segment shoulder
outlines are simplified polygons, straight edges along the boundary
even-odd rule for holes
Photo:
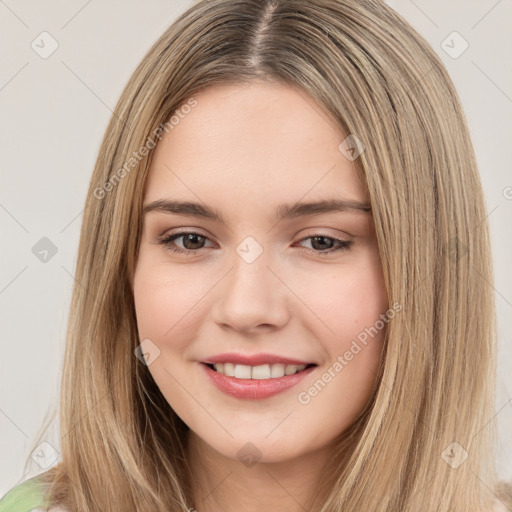
[[[39,481],[37,478],[32,478],[18,485],[9,491],[0,501],[0,512],[29,512],[34,509],[45,510],[49,507],[44,494],[46,488],[45,484]]]
[[[0,512],[67,512],[65,508],[54,506],[50,507],[45,495],[46,488],[46,484],[40,481],[37,476],[30,479],[16,486],[0,499]]]

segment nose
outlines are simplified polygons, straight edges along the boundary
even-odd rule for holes
[[[286,276],[281,276],[278,267],[270,261],[265,251],[255,260],[250,263],[236,253],[231,261],[232,266],[216,288],[212,314],[213,319],[220,327],[225,329],[230,328],[234,330],[244,332],[261,331],[261,329],[273,330],[284,327],[290,319],[290,307],[291,293],[286,284]]]

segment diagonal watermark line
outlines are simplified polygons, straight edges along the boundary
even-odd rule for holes
[[[89,0],[70,18],[61,28],[61,30],[65,28],[83,9],[93,0]]]
[[[329,327],[308,305],[296,294],[295,293],[278,275],[267,265],[267,267],[288,289],[295,297],[313,313],[332,334],[336,335],[336,332]]]
[[[7,209],[0,203],[0,207],[19,225],[28,235],[29,232]]]
[[[59,232],[62,233],[83,213],[85,209],[82,209],[65,227]]]
[[[472,439],[479,435],[491,422],[493,422],[505,407],[512,404],[512,400],[508,400],[493,416],[490,420],[489,420],[476,432],[472,438]]]
[[[508,305],[512,307],[512,303],[500,292],[496,289],[494,285],[486,280],[481,273],[476,267],[473,267],[473,268],[480,276],[482,280],[486,282],[489,286],[491,286],[494,290]]]
[[[86,84],[84,80],[63,61],[61,59],[61,61],[66,68],[86,87],[100,102],[110,110],[113,115],[114,113],[110,106],[104,101],[102,99],[88,84]]]
[[[291,410],[277,425],[264,437],[267,438],[283,423],[283,422],[295,411]]]
[[[15,489],[18,485],[25,481],[25,480],[27,476],[32,471],[29,469],[25,469],[23,474],[20,478],[15,484],[11,486],[10,490],[11,490]],[[24,446],[24,450],[26,450],[26,446]]]
[[[234,268],[232,267],[210,288],[190,309],[187,312],[178,319],[175,323],[164,335],[164,337],[167,336],[170,331],[187,315],[195,308],[214,287]]]
[[[471,470],[470,470],[473,475],[480,480],[481,483],[494,495],[496,500],[497,500],[506,507],[510,506],[509,505],[501,500],[500,498],[492,488],[487,485],[487,483],[482,480],[479,475],[478,475]],[[505,509],[508,510],[508,509],[509,508]]]
[[[6,4],[4,0],[0,0],[0,3],[4,5],[26,28],[30,28],[29,27],[14,11]]]
[[[0,409],[0,413],[2,413],[9,422],[16,427],[17,431],[18,429],[28,440],[29,436],[10,418],[2,409]]]
[[[61,59],[61,61],[66,68],[85,86],[103,105],[108,108],[109,111],[121,122],[123,122],[119,117],[111,108],[106,102],[102,100],[102,99],[90,86],[86,84],[84,80],[63,61]]]
[[[75,283],[81,287],[93,300],[94,303],[96,300],[89,292],[87,288],[82,285],[73,275],[73,274],[66,269],[63,265],[60,265],[63,270],[73,279]]]
[[[498,86],[494,80],[487,75],[474,61],[471,61],[476,68],[496,87],[511,103],[512,101],[512,99]]]
[[[230,471],[212,490],[210,492],[202,501],[203,502],[222,484],[232,473],[232,471]]]
[[[439,473],[437,473],[432,476],[423,487],[421,487],[419,491],[418,491],[409,498],[411,499],[420,494],[426,489],[429,488],[430,484],[434,479],[437,475]]]
[[[307,512],[309,512],[301,503],[297,501],[297,500],[272,474],[267,470],[264,471],[282,488],[301,508]]]
[[[486,18],[488,14],[493,11],[496,6],[501,3],[502,0],[498,0],[480,19],[470,28],[473,29]]]
[[[167,368],[163,367],[163,368],[178,384],[197,404],[201,406],[210,417],[225,431],[229,436],[233,438],[234,436],[218,421],[199,400],[198,400],[168,371]]]
[[[0,93],[18,74],[29,64],[28,60],[10,79],[9,79],[4,85],[3,84],[0,88]]]
[[[0,289],[0,294],[1,294],[17,279],[28,267],[28,265],[27,265],[5,286],[1,291]]]
[[[417,3],[412,0],[408,0],[426,17],[438,30],[439,28],[439,27],[432,19],[432,18],[427,15],[417,4]]]
[[[473,232],[481,225],[482,225],[485,220],[500,206],[498,204],[494,209],[489,212],[477,225],[473,230]]]

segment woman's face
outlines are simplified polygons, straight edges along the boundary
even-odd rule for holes
[[[246,85],[216,85],[195,96],[193,107],[181,110],[179,121],[156,147],[145,191],[143,231],[137,264],[132,280],[139,334],[152,377],[170,405],[201,441],[226,457],[271,462],[282,461],[321,449],[352,424],[369,398],[381,356],[387,304],[371,213],[360,209],[331,210],[318,206],[310,208],[299,204],[338,201],[367,204],[369,199],[358,181],[351,154],[338,149],[345,136],[310,97],[287,85],[254,82]],[[204,363],[223,356],[225,363],[216,373]],[[293,377],[294,368],[289,361],[310,365]],[[263,358],[251,361],[243,358],[265,354]]]

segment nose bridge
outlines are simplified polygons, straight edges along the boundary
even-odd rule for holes
[[[231,259],[233,279],[232,284],[243,291],[244,288],[253,288],[255,284],[259,290],[265,292],[264,288],[268,287],[269,275],[272,275],[269,269],[273,264],[269,249],[264,250],[263,246],[258,243],[253,237],[248,237],[236,247],[235,253]]]
[[[276,267],[271,257],[271,251],[266,251],[254,238],[249,236],[244,239],[237,247],[230,261],[231,270],[225,277],[221,286],[215,308],[215,320],[219,323],[228,324],[237,329],[249,329],[262,324],[281,325],[286,322],[288,313],[286,288],[269,268]]]

